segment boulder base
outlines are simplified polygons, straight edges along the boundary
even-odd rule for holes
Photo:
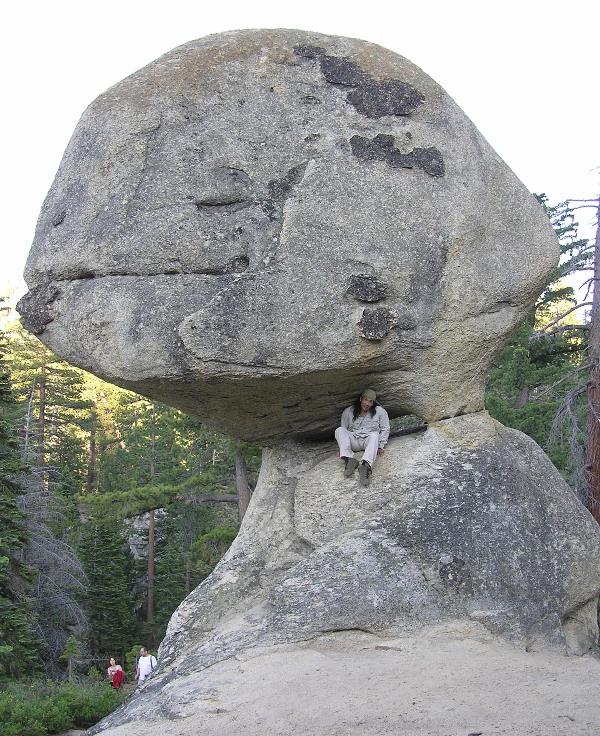
[[[398,638],[384,638],[358,631],[331,633],[305,643],[252,650],[165,686],[160,712],[150,701],[146,712],[137,720],[102,731],[102,736],[329,736],[415,736],[528,734],[532,736],[590,736],[596,733],[600,712],[597,695],[600,661],[590,656],[574,660],[549,652],[528,653],[496,638],[477,624],[451,623]]]
[[[104,727],[168,712],[175,697],[185,697],[185,711],[205,708],[206,688],[221,661],[256,656],[252,652],[267,650],[282,663],[280,652],[325,647],[331,633],[363,632],[374,649],[402,636],[425,637],[424,630],[451,625],[503,639],[521,651],[548,650],[584,654],[597,640],[596,604],[600,586],[600,530],[538,446],[524,434],[505,428],[483,412],[436,423],[423,434],[392,438],[384,456],[376,461],[371,487],[360,488],[357,478],[346,480],[332,444],[290,445],[266,450],[258,485],[236,541],[211,576],[182,603],[174,614],[159,653],[160,669],[137,696],[108,719]],[[359,647],[353,656],[354,666],[361,667]]]

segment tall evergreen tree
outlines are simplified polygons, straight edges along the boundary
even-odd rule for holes
[[[29,583],[31,572],[22,561],[21,557],[26,538],[23,516],[18,507],[17,498],[21,490],[17,482],[18,476],[23,473],[19,450],[12,421],[15,414],[16,405],[11,391],[9,375],[4,363],[6,344],[5,336],[0,332],[0,676],[19,677],[32,672],[38,663],[38,646],[34,632],[34,615],[29,593]]]
[[[489,375],[486,396],[486,407],[495,418],[530,435],[545,449],[573,487],[582,495],[585,410],[585,388],[581,382],[587,371],[589,360],[587,353],[589,327],[584,310],[590,302],[578,300],[573,287],[565,278],[589,270],[594,261],[588,240],[580,238],[574,213],[568,202],[550,205],[545,194],[537,197],[544,208],[558,238],[560,246],[560,261],[530,315],[504,350]]]
[[[9,333],[9,363],[14,380],[15,394],[19,402],[19,436],[22,454],[29,471],[23,476],[18,501],[27,530],[27,542],[22,551],[23,560],[35,571],[36,584],[33,590],[34,609],[36,613],[36,633],[40,642],[41,659],[49,675],[58,674],[63,670],[59,661],[69,635],[83,636],[86,626],[85,614],[79,600],[85,589],[85,576],[73,545],[76,540],[79,521],[76,499],[85,480],[85,437],[81,422],[89,408],[82,395],[83,373],[60,361],[37,340],[17,325]]]
[[[92,404],[85,395],[85,373],[62,361],[34,337],[17,324],[10,332],[10,364],[14,382],[15,392],[23,408],[20,429],[24,457],[28,464],[39,469],[46,483],[51,473],[54,481],[54,492],[64,498],[68,524],[75,522],[77,515],[75,500],[85,486],[87,473],[87,440]]]
[[[107,657],[114,656],[123,659],[126,652],[133,643],[134,623],[133,607],[130,598],[130,579],[131,557],[119,522],[109,517],[100,518],[94,517],[83,527],[80,544],[80,552],[88,582],[86,601],[89,626],[88,642],[94,654]]]

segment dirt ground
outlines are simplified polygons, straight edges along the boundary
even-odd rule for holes
[[[227,660],[185,679],[168,685],[164,694],[170,718],[150,719],[101,732],[105,736],[323,736],[386,735],[429,736],[495,736],[501,734],[536,736],[600,736],[600,660],[594,656],[570,657],[548,652],[528,653],[490,635],[478,628],[457,624],[429,630],[416,636],[388,640],[360,632],[339,632],[305,644],[252,652],[250,656]]]

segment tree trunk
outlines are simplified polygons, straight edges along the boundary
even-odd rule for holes
[[[529,400],[529,387],[527,386],[520,390],[519,394],[516,400],[515,407],[517,409],[521,409],[526,406]]]
[[[43,491],[47,491],[49,484],[48,473],[43,470],[45,463],[46,416],[46,407],[47,401],[46,397],[47,379],[47,371],[46,362],[42,363],[39,381],[39,404],[38,427],[38,441],[39,445],[38,454],[38,459],[39,467],[42,468],[41,481]]]
[[[34,377],[32,383],[27,405],[27,411],[25,419],[24,442],[24,458],[27,463],[29,459],[30,425],[31,427],[33,401],[36,385],[36,380]]]
[[[149,515],[148,540],[147,561],[147,577],[148,581],[147,600],[147,624],[152,623],[154,616],[154,610],[155,604],[154,600],[155,586],[155,510],[150,510]],[[155,407],[153,403],[152,408],[151,439],[150,474],[150,483],[153,484],[156,474],[156,465],[155,461],[156,451],[156,418]]]
[[[42,363],[39,381],[39,403],[38,426],[38,437],[40,460],[40,465],[44,465],[45,435],[46,413],[46,378],[47,380],[46,364]]]
[[[188,557],[185,562],[185,591],[187,596],[191,591],[191,575],[192,569],[191,571],[192,566],[191,559]]]
[[[251,491],[248,482],[248,477],[247,466],[240,447],[237,446],[235,456],[236,480],[236,484],[238,495],[238,507],[240,524],[246,512],[251,498]]]
[[[600,286],[600,196],[597,202],[597,215],[594,258],[593,297],[591,319],[591,325],[589,334],[590,370],[587,388],[588,410],[587,419],[586,456],[586,478],[588,487],[587,502],[587,507],[600,524]]]
[[[155,577],[155,567],[154,563],[155,549],[155,511],[151,510],[149,513],[148,540],[147,567],[147,577],[148,581],[147,598],[147,615],[146,619],[148,624],[152,623],[154,615],[154,599]]]
[[[94,492],[96,484],[96,465],[97,447],[96,443],[97,421],[95,413],[92,413],[89,438],[89,444],[88,461],[86,483],[86,491],[89,495]]]

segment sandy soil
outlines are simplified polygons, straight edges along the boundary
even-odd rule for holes
[[[103,731],[101,736],[271,736],[340,736],[369,735],[451,736],[517,734],[532,736],[600,736],[600,659],[590,655],[578,658],[547,652],[527,653],[476,628],[458,624],[437,628],[417,636],[388,640],[359,632],[336,633],[302,645],[257,651],[243,658],[227,660],[175,684],[168,696],[170,719],[150,719]]]

